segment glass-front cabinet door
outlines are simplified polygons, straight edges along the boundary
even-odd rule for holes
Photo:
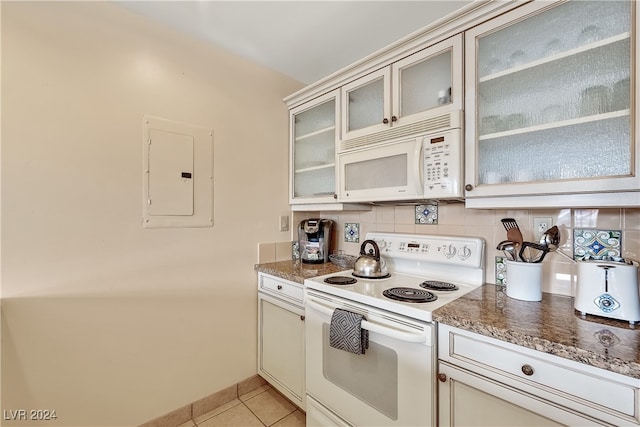
[[[345,139],[355,137],[389,128],[391,124],[390,94],[391,82],[390,68],[386,67],[347,84],[342,87],[342,133]]]
[[[463,110],[463,98],[462,35],[460,34],[443,41],[392,64],[392,121],[395,116],[398,125],[402,125],[429,117],[434,117],[455,110]]]
[[[630,1],[568,1],[551,4],[544,2],[530,3],[472,29],[466,33],[466,96],[465,100],[466,148],[466,198],[490,196],[629,191],[637,190],[639,185],[636,142],[635,81],[636,72],[634,48],[637,42],[635,31],[635,3]]]
[[[338,115],[337,106],[339,90],[336,90],[290,110],[291,165],[290,170],[290,203],[311,203],[334,202],[336,191],[336,170],[335,165]]]
[[[412,54],[393,63],[347,84],[342,87],[342,139],[350,139],[414,122],[456,109],[462,110],[462,35],[456,35]]]

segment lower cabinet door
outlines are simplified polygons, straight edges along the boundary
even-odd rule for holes
[[[304,310],[298,307],[259,293],[258,303],[259,301],[258,314],[259,318],[258,353],[259,374],[288,398],[304,410],[305,391],[304,382]]]
[[[439,393],[439,426],[529,426],[583,426],[604,425],[597,421],[547,401],[540,399],[499,382],[466,370],[459,369],[446,363],[440,362],[438,379]]]

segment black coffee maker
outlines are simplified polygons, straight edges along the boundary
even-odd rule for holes
[[[333,221],[326,219],[307,219],[300,222],[298,229],[299,253],[303,263],[317,264],[324,263],[329,261],[329,254],[331,246],[331,240]]]

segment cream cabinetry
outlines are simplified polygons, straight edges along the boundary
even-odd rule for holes
[[[338,136],[338,102],[339,90],[335,90],[295,108],[290,111],[290,204],[334,202],[336,191],[336,170],[335,165],[336,143]]]
[[[462,35],[454,36],[405,57],[342,86],[341,91],[342,143],[341,148],[356,148],[369,141],[361,138],[368,135],[443,115],[451,111],[462,109]],[[408,134],[433,130],[428,121],[408,130]],[[388,134],[382,134],[387,140],[403,135]]]
[[[640,205],[640,188],[637,113],[638,93],[635,89],[638,75],[634,50],[638,43],[635,1],[569,1],[565,2],[531,2],[465,32],[465,114],[466,166],[465,177],[467,206],[473,207],[539,206]]]
[[[305,400],[304,337],[304,323],[303,290],[302,285],[265,274],[258,273],[258,373],[277,389],[293,402],[304,409]]]
[[[438,378],[439,390],[439,426],[483,425],[502,426],[523,425],[537,426],[546,425],[640,425],[639,408],[640,381],[545,353],[528,349],[470,332],[440,324],[438,333],[439,357]]]

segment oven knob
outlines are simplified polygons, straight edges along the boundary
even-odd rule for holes
[[[469,247],[465,245],[459,252],[459,256],[463,261],[471,256],[471,251]]]
[[[445,251],[445,254],[446,258],[452,258],[456,253],[456,248],[452,245],[448,245]]]

